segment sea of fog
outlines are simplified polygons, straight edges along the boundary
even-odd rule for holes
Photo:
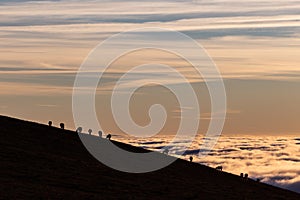
[[[163,147],[168,146],[170,155],[176,156],[188,160],[190,156],[193,156],[193,161],[212,167],[215,167],[221,165],[224,171],[238,175],[241,173],[248,173],[250,178],[255,179],[259,178],[262,182],[295,191],[300,193],[300,137],[295,137],[291,136],[287,137],[270,137],[266,136],[232,137],[223,136],[219,138],[216,144],[205,156],[199,157],[199,151],[204,140],[202,137],[198,137],[192,142],[187,151],[183,151],[185,144],[189,141],[186,139],[178,140],[173,145],[169,145],[170,141],[174,140],[173,136],[158,136],[149,138],[127,137],[114,135],[113,138],[120,141],[155,151],[163,152]]]

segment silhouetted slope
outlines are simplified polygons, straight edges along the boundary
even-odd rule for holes
[[[144,174],[132,174],[116,171],[105,166],[93,158],[83,146],[77,134],[73,132],[35,123],[0,116],[1,138],[0,143],[1,147],[0,156],[1,154],[0,177],[0,199],[59,199],[145,199],[265,199],[300,199],[299,194],[264,184],[251,181],[243,181],[238,176],[218,171],[198,164],[180,160],[165,168],[158,171]],[[121,147],[136,152],[145,152],[145,150],[121,143],[115,143]]]

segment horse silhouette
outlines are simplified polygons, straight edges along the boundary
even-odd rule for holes
[[[102,133],[103,135],[102,131],[98,131],[98,134],[101,139],[102,137]]]
[[[164,149],[163,153],[166,154],[170,153],[169,152],[169,149]]]
[[[76,129],[76,133],[81,133],[82,131],[82,127],[79,127]]]
[[[60,127],[61,129],[65,129],[65,127],[64,123],[60,123]]]
[[[109,134],[105,137],[110,140],[111,140],[112,135],[110,134]]]
[[[222,171],[223,167],[222,166],[218,166],[217,165],[216,170]]]

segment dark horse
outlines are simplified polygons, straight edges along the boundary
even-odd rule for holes
[[[218,166],[217,165],[216,170],[222,171],[223,167],[222,166]]]
[[[105,137],[110,140],[111,140],[112,135],[110,134],[109,134]]]
[[[64,123],[60,123],[60,127],[61,129],[65,129],[65,127]]]

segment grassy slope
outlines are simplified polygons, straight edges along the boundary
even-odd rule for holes
[[[1,158],[0,172],[0,198],[7,199],[37,198],[62,199],[79,199],[77,198],[94,199],[205,199],[300,199],[299,194],[264,184],[251,181],[243,181],[237,176],[223,172],[219,172],[211,168],[194,163],[190,163],[186,161],[180,160],[165,168],[158,171],[144,174],[132,174],[116,171],[105,166],[92,157],[83,146],[77,134],[73,132],[31,122],[0,116],[1,138],[0,142],[1,148],[0,154]],[[137,152],[145,152],[145,150],[121,143],[116,143],[119,147]]]

